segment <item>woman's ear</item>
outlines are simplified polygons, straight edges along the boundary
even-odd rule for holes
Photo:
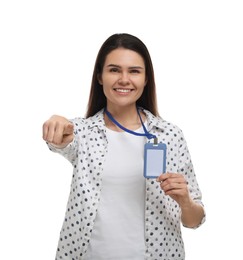
[[[100,85],[103,85],[102,78],[100,74],[97,74],[97,79]]]

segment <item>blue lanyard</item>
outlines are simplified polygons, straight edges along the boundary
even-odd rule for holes
[[[137,107],[137,111],[143,128],[144,129],[144,133],[138,133],[128,129],[124,127],[114,119],[112,115],[108,112],[106,108],[105,107],[104,111],[110,120],[117,126],[126,132],[137,136],[145,136],[149,139],[155,138],[154,139],[154,143],[157,144],[157,137],[154,135],[148,132],[144,124],[143,123],[141,116]]]

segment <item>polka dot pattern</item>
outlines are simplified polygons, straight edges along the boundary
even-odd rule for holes
[[[72,121],[75,127],[75,137],[73,142],[63,149],[56,149],[49,144],[50,150],[60,153],[72,163],[73,167],[73,172],[71,188],[64,221],[61,231],[56,256],[56,260],[80,260],[85,259],[84,256],[90,240],[100,198],[100,194],[102,185],[102,177],[103,167],[107,151],[107,142],[105,126],[103,115],[103,109],[94,116],[88,119],[76,118]],[[146,179],[145,223],[146,259],[153,260],[183,260],[185,257],[184,246],[181,234],[180,208],[177,203],[168,196],[165,196],[158,183],[153,179]],[[147,117],[149,131],[157,136],[159,141],[167,144],[166,172],[178,172],[183,173],[188,183],[190,193],[193,200],[201,204],[201,193],[196,178],[188,149],[182,131],[176,126],[158,117],[153,116],[149,111],[144,110]]]

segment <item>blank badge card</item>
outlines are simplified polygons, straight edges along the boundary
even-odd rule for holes
[[[166,169],[166,145],[163,143],[153,144],[155,143],[147,143],[145,144],[144,157],[144,177],[149,178],[156,178],[163,173],[165,173]]]

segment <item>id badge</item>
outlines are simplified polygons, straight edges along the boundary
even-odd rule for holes
[[[166,144],[162,143],[155,144],[153,143],[147,143],[145,144],[144,155],[144,177],[147,178],[156,178],[166,171]]]

